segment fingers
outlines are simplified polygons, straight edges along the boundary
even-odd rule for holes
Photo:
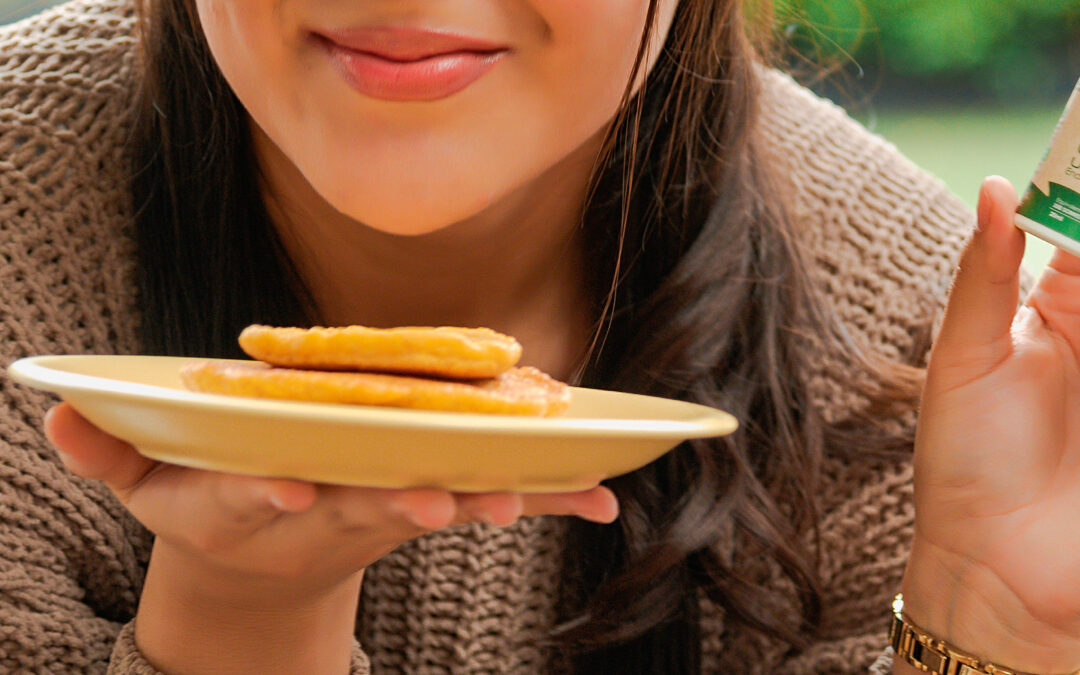
[[[525,513],[525,500],[522,495],[515,493],[489,493],[487,494],[460,494],[457,498],[459,517],[462,522],[476,521],[499,526],[506,526],[512,524]]]
[[[50,410],[45,419],[45,432],[58,449],[64,464],[75,474],[104,482],[142,523],[159,536],[206,553],[222,554],[247,538],[254,547],[285,532],[296,541],[309,541],[319,551],[328,546],[345,532],[361,541],[397,543],[457,523],[477,521],[499,526],[510,525],[522,516],[546,515],[575,516],[602,523],[612,522],[618,515],[618,502],[606,486],[568,494],[520,494],[514,493],[454,494],[438,489],[389,490],[324,485],[196,470],[158,463],[143,457],[129,444],[102,431],[65,403]],[[276,522],[286,514],[294,514],[288,521]],[[253,540],[250,536],[266,531]]]
[[[469,522],[480,522],[500,526],[510,525],[520,517],[544,515],[573,516],[608,524],[618,517],[618,504],[614,495],[608,488],[601,486],[582,492],[545,494],[495,493],[452,493],[434,489],[385,490],[337,486],[320,486],[320,493],[329,519],[339,527],[360,529],[395,520],[415,528],[411,535]]]
[[[1047,266],[1058,272],[1074,276],[1080,276],[1080,258],[1077,257],[1061,249],[1056,249]]]
[[[133,489],[119,497],[141,523],[160,537],[204,553],[219,553],[232,548],[284,516],[296,517],[312,511],[318,496],[316,486],[307,482],[232,474],[161,464]]]
[[[68,403],[62,403],[47,411],[44,421],[44,427],[47,438],[58,448],[60,458],[68,469],[79,476],[102,481],[118,493],[128,490],[139,482],[156,466],[156,462],[142,456],[129,444],[106,433],[89,422]]]
[[[953,285],[941,329],[934,348],[934,359],[954,366],[962,363],[974,369],[966,376],[974,377],[998,364],[1010,353],[1012,346],[1010,330],[1019,299],[1019,272],[1024,250],[1024,234],[1013,225],[1013,216],[1018,202],[1016,192],[1009,182],[999,177],[989,177],[983,184],[980,194],[978,213],[978,226],[963,254]]]
[[[570,493],[526,494],[503,493],[480,495],[460,495],[458,499],[461,510],[473,520],[504,526],[514,522],[518,517],[546,515],[573,516],[600,523],[612,523],[618,516],[619,510],[617,500],[611,490],[602,485],[589,490]]]
[[[315,502],[317,498],[317,488],[310,483],[292,480],[263,479],[267,484],[267,494],[269,502],[280,511],[288,513],[298,513],[308,510]]]
[[[618,502],[611,490],[603,486],[599,486],[590,490],[576,493],[525,495],[525,515],[554,515],[575,516],[588,520],[601,523],[611,523],[617,518],[619,513]]]
[[[348,527],[359,528],[368,527],[386,517],[399,519],[422,531],[432,531],[456,524],[479,522],[499,526],[508,526],[523,516],[553,515],[558,516],[574,516],[601,523],[611,523],[617,518],[619,510],[617,500],[608,488],[601,486],[582,492],[545,494],[495,493],[460,493],[453,495],[440,489],[380,490],[324,486],[323,490],[338,511],[332,518]]]
[[[172,534],[178,531],[177,520],[197,526],[187,528],[188,538],[198,540],[201,547],[212,548],[241,533],[260,527],[281,512],[300,512],[312,506],[316,495],[314,486],[296,481],[268,479],[186,469],[160,464],[141,455],[129,444],[106,433],[81,416],[70,404],[62,403],[49,410],[44,419],[45,432],[67,468],[77,475],[104,482],[146,527],[158,534]],[[150,489],[140,490],[143,485],[149,485]],[[217,532],[210,542],[210,532]]]
[[[1049,318],[1051,324],[1060,324],[1064,318],[1070,323],[1076,324],[1076,318],[1080,315],[1080,259],[1062,249],[1055,249],[1054,253],[1028,298],[1028,304],[1036,307],[1045,318]],[[1060,325],[1053,326],[1070,335],[1077,334],[1074,326],[1072,330]]]
[[[399,490],[328,485],[320,485],[319,490],[319,508],[323,517],[336,527],[342,529],[361,529],[384,523],[405,526],[413,531],[413,536],[420,531],[440,529],[454,522],[459,510],[452,495],[444,490],[425,488],[403,489]]]

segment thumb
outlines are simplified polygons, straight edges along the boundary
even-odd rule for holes
[[[1019,302],[1019,272],[1025,245],[1024,233],[1013,225],[1013,218],[1018,202],[1016,191],[1006,179],[994,175],[984,181],[979,195],[978,226],[962,255],[950,294],[942,325],[933,350],[932,361],[963,369],[963,380],[979,376],[996,366],[1011,353],[1012,345],[1010,330]]]
[[[71,472],[83,477],[102,481],[117,493],[130,489],[135,485],[155,467],[157,463],[141,455],[129,444],[106,433],[88,421],[68,403],[61,403],[48,411],[44,420],[44,428],[47,437],[56,447],[64,464]]]

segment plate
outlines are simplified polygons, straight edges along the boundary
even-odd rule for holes
[[[571,407],[559,417],[544,418],[420,411],[378,407],[297,402],[196,393],[183,389],[178,372],[181,365],[193,359],[173,357],[90,355],[86,356],[39,356],[18,360],[7,369],[15,381],[60,395],[98,427],[133,444],[145,456],[164,462],[226,472],[294,478],[325,483],[393,488],[430,486],[459,491],[565,492],[587,489],[607,478],[639,469],[687,439],[721,436],[734,432],[738,423],[730,414],[704,406],[660,398],[573,387]]]

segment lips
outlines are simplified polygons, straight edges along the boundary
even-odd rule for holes
[[[510,51],[507,46],[486,40],[452,33],[409,28],[378,27],[374,28],[358,28],[315,33],[316,38],[326,50],[336,68],[353,88],[363,95],[387,101],[432,101],[449,97],[471,85],[495,67]]]

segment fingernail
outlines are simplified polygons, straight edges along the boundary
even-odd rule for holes
[[[47,410],[42,419],[42,425],[45,437],[55,448],[56,445],[53,436],[50,421],[54,416],[55,406]]]
[[[288,511],[287,506],[278,494],[271,492],[269,496],[269,501],[272,506],[276,509],[280,511]]]

